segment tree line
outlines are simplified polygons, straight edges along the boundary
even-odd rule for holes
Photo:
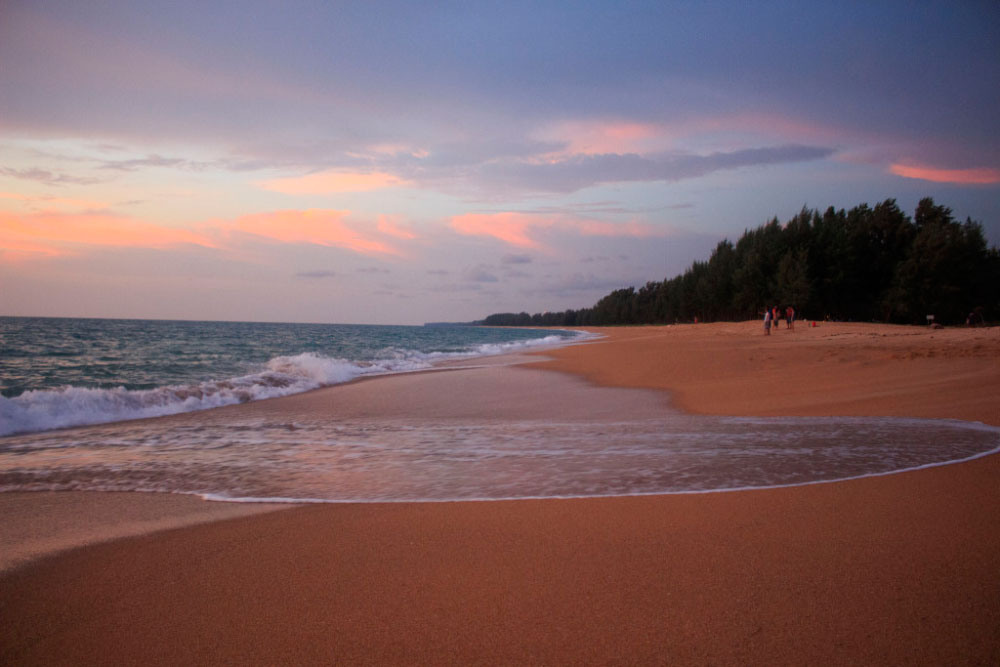
[[[871,207],[864,203],[847,211],[830,207],[825,212],[805,208],[782,226],[776,218],[756,228],[746,230],[735,244],[726,239],[718,244],[707,261],[696,261],[683,273],[667,280],[614,290],[589,308],[543,313],[498,313],[486,317],[481,324],[493,326],[552,326],[650,324],[701,321],[734,321],[756,318],[770,306],[793,306],[802,318],[925,324],[927,314],[944,324],[964,323],[971,312],[980,320],[995,320],[1000,312],[1000,251],[988,246],[980,223],[969,220],[957,222],[950,209],[927,198],[920,201],[912,219],[900,209],[892,198]]]

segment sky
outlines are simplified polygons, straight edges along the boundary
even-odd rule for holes
[[[997,2],[516,2],[193,2],[0,0],[0,315],[398,324],[474,320],[495,312],[544,312],[589,306],[613,289],[668,278],[709,257],[716,244],[776,217],[784,222],[805,207],[845,208],[892,198],[909,214],[927,196],[982,224],[990,244],[1000,245],[1000,8]]]

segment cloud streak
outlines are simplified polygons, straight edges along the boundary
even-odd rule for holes
[[[327,270],[318,270],[314,271],[306,271],[298,272],[294,275],[299,278],[314,279],[322,279],[336,277],[336,272]]]
[[[367,159],[378,166],[379,172],[364,174],[329,171],[292,179],[280,179],[259,183],[261,187],[291,194],[325,194],[404,186],[467,194],[475,192],[488,198],[509,198],[529,194],[567,194],[605,184],[636,182],[675,182],[705,176],[719,171],[826,159],[834,155],[836,149],[820,146],[792,144],[700,153],[659,150],[652,152],[595,152],[595,146],[606,147],[662,146],[666,141],[646,125],[624,125],[620,128],[601,128],[593,143],[587,140],[565,143],[523,142],[513,145],[473,142],[466,146],[432,146],[421,154],[370,155]]]
[[[63,173],[56,173],[48,170],[36,168],[29,168],[21,169],[6,167],[0,168],[0,175],[6,176],[22,180],[32,181],[48,185],[91,185],[101,183],[100,179],[89,177],[75,176]]]
[[[350,192],[364,192],[406,185],[406,181],[387,173],[358,173],[339,171],[325,171],[297,177],[274,179],[262,182],[258,185],[265,189],[290,195],[319,195]]]
[[[123,160],[109,160],[100,165],[100,169],[130,172],[146,168],[174,168],[192,171],[205,171],[217,165],[210,162],[196,161],[180,158],[167,157],[154,154],[146,157]]]
[[[579,120],[575,121],[562,121],[540,131],[540,136],[548,140],[565,143],[565,154],[582,154],[591,155],[621,153],[642,153],[667,147],[670,137],[668,130],[663,125],[625,120]]]
[[[541,244],[529,235],[532,228],[551,226],[554,222],[554,218],[547,218],[512,212],[488,214],[469,214],[456,216],[451,219],[451,228],[462,235],[493,237],[517,248],[539,248]]]
[[[363,255],[374,256],[380,255],[399,256],[403,254],[399,249],[379,239],[375,235],[352,227],[347,220],[350,211],[319,209],[288,210],[243,216],[225,227],[237,231],[288,244],[309,244],[343,248]]]
[[[20,216],[0,213],[0,252],[5,258],[17,260],[70,254],[80,247],[119,247],[163,248],[188,244],[214,248],[218,247],[216,241],[204,234],[186,229],[167,227],[127,217],[98,213],[67,214],[55,213],[40,213]]]
[[[579,154],[549,162],[494,162],[483,165],[480,174],[482,181],[493,187],[504,187],[518,191],[574,192],[592,186],[607,183],[664,181],[672,182],[704,176],[718,171],[749,167],[809,161],[830,157],[835,151],[830,148],[794,145],[745,149],[728,152],[717,152],[704,155],[677,153],[662,153],[653,155],[627,154]]]
[[[417,238],[417,234],[407,227],[403,226],[400,222],[398,216],[380,215],[378,218],[377,229],[380,233],[400,239],[407,240],[412,240]]]
[[[669,231],[663,228],[634,222],[621,224],[569,217],[516,212],[500,212],[484,214],[468,214],[451,217],[450,224],[452,229],[462,235],[492,237],[517,248],[526,249],[545,249],[544,245],[536,237],[540,230],[555,230],[587,236],[628,237],[642,238],[668,235]],[[513,263],[525,263],[531,259],[521,255],[509,255]]]
[[[372,229],[375,225],[349,220],[350,212],[324,209],[286,210],[242,216],[233,220],[216,220],[199,223],[191,228],[176,228],[106,212],[62,213],[50,211],[27,214],[0,213],[0,254],[7,259],[20,260],[73,254],[86,247],[129,248],[168,248],[185,245],[195,245],[222,251],[231,250],[247,239],[284,244],[302,244],[341,248],[364,256],[402,257],[405,253],[389,241],[404,238],[400,233],[388,234]],[[298,277],[320,277],[306,272]]]
[[[895,163],[890,166],[890,172],[896,175],[911,179],[916,179],[940,183],[947,183],[961,185],[988,185],[1000,183],[1000,169],[990,168],[946,169]]]

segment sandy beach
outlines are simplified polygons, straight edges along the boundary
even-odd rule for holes
[[[4,566],[17,565],[0,574],[0,662],[7,664],[233,664],[322,663],[361,664],[999,664],[1000,645],[1000,458],[994,455],[964,463],[892,475],[799,487],[709,494],[531,501],[310,505],[269,512],[271,506],[210,503],[187,497],[129,494],[2,494]],[[625,417],[672,409],[702,414],[761,416],[902,416],[963,419],[1000,426],[1000,336],[997,329],[948,329],[803,322],[765,337],[758,322],[597,330],[605,339],[552,351],[525,366],[380,378],[222,410],[315,414],[330,409],[494,419],[553,412],[566,420],[604,411]],[[194,412],[180,419],[210,419]]]

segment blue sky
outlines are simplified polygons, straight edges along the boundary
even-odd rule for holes
[[[895,198],[907,212],[925,195],[983,223],[991,243],[1000,243],[1000,145],[995,120],[1000,109],[1000,6],[992,2],[936,3],[277,3],[12,2],[0,9],[0,314],[395,323],[474,319],[499,310],[557,310],[587,306],[613,288],[674,276],[721,241],[776,216],[784,221],[804,205],[845,207]]]

